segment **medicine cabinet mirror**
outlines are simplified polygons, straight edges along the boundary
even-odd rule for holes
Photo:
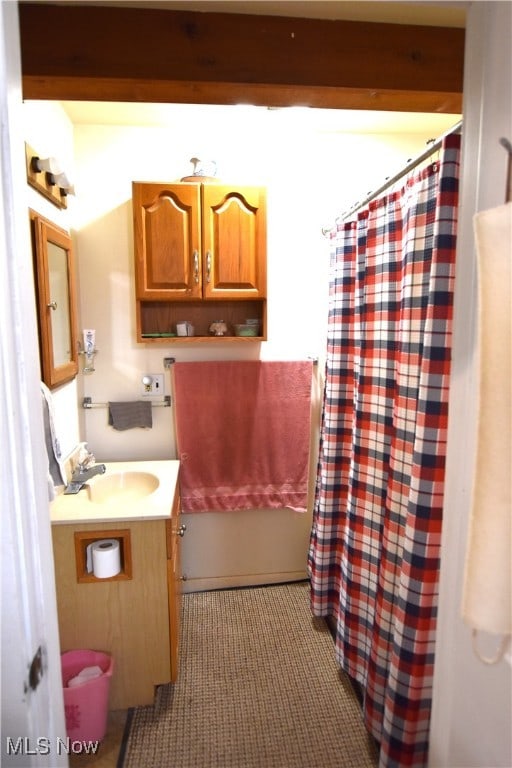
[[[33,211],[30,211],[30,216],[35,276],[42,378],[45,384],[52,389],[75,378],[78,371],[78,354],[76,322],[76,289],[75,268],[71,238],[67,232]]]

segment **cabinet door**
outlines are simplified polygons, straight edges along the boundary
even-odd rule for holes
[[[178,675],[180,628],[181,598],[181,538],[184,532],[180,530],[181,501],[179,492],[175,493],[171,517],[166,524],[167,546],[167,571],[168,593],[169,621],[171,683],[175,682]]]
[[[180,619],[181,607],[181,551],[180,544],[177,540],[173,549],[172,556],[168,563],[169,614],[170,632],[171,637],[170,642],[170,658],[171,682],[176,682],[178,676],[179,664]]]
[[[263,298],[266,294],[266,201],[264,189],[255,187],[234,187],[213,184],[203,186],[203,298]]]
[[[42,376],[44,382],[51,390],[76,377],[78,370],[75,265],[70,234],[31,210],[30,215],[32,235],[37,299]]]
[[[136,293],[138,299],[162,300],[177,299],[196,299],[201,297],[200,211],[200,184],[155,184],[133,182],[133,205]]]

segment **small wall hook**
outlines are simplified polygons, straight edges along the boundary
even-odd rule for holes
[[[507,174],[506,182],[505,201],[510,203],[512,200],[512,144],[507,138],[503,137],[499,141],[502,146],[506,149],[508,153]]]
[[[510,155],[512,155],[512,144],[507,138],[503,137],[501,137],[499,141],[502,146],[507,150]]]

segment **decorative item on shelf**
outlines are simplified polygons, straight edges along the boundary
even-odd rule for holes
[[[75,195],[75,190],[67,175],[62,169],[58,160],[53,157],[41,158],[29,145],[25,144],[25,149],[27,181],[30,185],[59,208],[67,208],[67,195]]]
[[[227,332],[228,328],[226,323],[222,320],[216,320],[210,325],[209,329],[210,333],[215,336],[224,336]]]
[[[257,318],[249,318],[245,320],[245,324],[254,328],[255,334],[253,334],[257,336],[259,332],[260,320]]]
[[[79,349],[79,354],[84,356],[84,361],[83,374],[89,374],[95,372],[94,361],[95,356],[98,352],[98,350],[95,346],[95,330],[91,329],[83,329],[83,349]]]
[[[178,321],[176,325],[177,336],[181,337],[194,336],[194,332],[195,330],[193,325],[188,321]]]
[[[201,181],[217,181],[216,177],[217,173],[217,163],[213,160],[201,160],[196,157],[189,159],[193,166],[193,170],[192,174],[182,178],[181,181],[192,181],[196,182]]]

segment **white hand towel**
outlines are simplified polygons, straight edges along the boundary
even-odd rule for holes
[[[468,540],[462,610],[463,619],[472,629],[499,635],[510,635],[512,628],[511,610],[512,602],[511,554],[512,546],[511,503],[511,312],[512,202],[496,208],[476,214],[474,220],[477,254],[479,289],[479,331],[480,379],[478,435],[472,510]]]
[[[43,401],[43,405],[46,409],[46,418],[44,413],[43,415],[45,426],[45,439],[48,458],[48,488],[49,500],[53,499],[55,495],[55,483],[65,485],[66,483],[66,477],[63,465],[61,459],[61,454],[60,443],[55,429],[54,416],[53,401],[51,393],[47,386],[41,380],[40,384]]]

